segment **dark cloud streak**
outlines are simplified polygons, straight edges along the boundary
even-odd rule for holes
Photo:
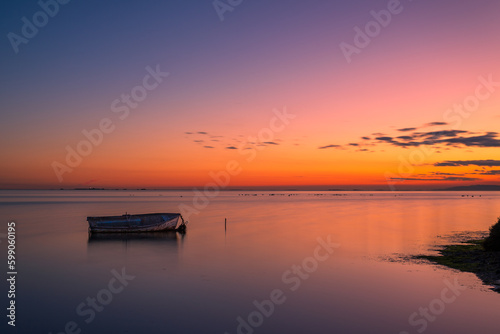
[[[338,145],[329,145],[325,146],[319,147],[319,149],[324,149],[335,148],[339,148],[342,146]]]
[[[445,161],[436,163],[433,165],[439,167],[458,166],[470,166],[491,167],[495,167],[500,166],[500,160],[456,160],[454,161]]]
[[[480,181],[483,179],[477,178],[465,177],[447,176],[449,177],[435,178],[428,178],[418,177],[398,178],[391,178],[391,180],[396,181]]]
[[[443,122],[432,122],[425,124],[424,127],[439,126],[449,125],[447,124],[449,123]]]

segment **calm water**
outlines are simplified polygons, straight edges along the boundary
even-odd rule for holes
[[[499,333],[500,295],[490,291],[472,274],[460,273],[431,265],[383,260],[406,254],[429,253],[436,245],[447,242],[445,236],[462,231],[485,231],[500,214],[500,192],[474,192],[474,197],[462,197],[460,192],[377,193],[295,192],[249,192],[223,192],[197,214],[190,217],[187,233],[125,238],[88,238],[86,216],[155,212],[179,212],[178,204],[192,205],[193,192],[137,191],[0,191],[1,261],[6,264],[6,241],[7,221],[14,220],[17,224],[17,308],[16,329],[18,333],[119,333],[393,333]],[[2,305],[7,306],[7,286],[4,281],[2,296]],[[2,328],[7,328],[4,312]],[[228,221],[226,232],[223,225],[226,217]],[[456,282],[460,288],[450,289]],[[326,248],[329,240],[334,245]]]

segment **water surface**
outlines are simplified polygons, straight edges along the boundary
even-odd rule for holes
[[[447,242],[446,236],[465,231],[486,231],[500,213],[500,193],[496,192],[229,192],[222,192],[197,214],[189,217],[188,233],[117,237],[88,236],[86,216],[157,212],[178,212],[180,204],[193,205],[193,192],[143,191],[0,191],[1,233],[6,233],[7,221],[14,220],[17,225],[17,332],[22,333],[62,333],[68,323],[74,322],[83,333],[237,333],[240,325],[240,333],[272,333],[417,333],[425,328],[425,333],[498,333],[500,296],[487,288],[473,275],[425,264],[384,260],[400,256],[432,252],[436,246]],[[442,291],[456,281],[462,287],[453,302],[441,304]],[[113,278],[124,273],[129,278],[123,287]],[[321,245],[329,241],[338,245],[331,254]],[[106,302],[93,309],[88,302],[97,297]],[[432,317],[427,319],[417,312],[430,306]],[[1,239],[1,260],[6,261],[5,239]],[[265,303],[279,292],[278,304]]]

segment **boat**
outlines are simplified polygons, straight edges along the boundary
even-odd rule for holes
[[[187,223],[179,213],[162,213],[140,214],[127,214],[119,216],[86,217],[89,224],[89,232],[109,233],[148,232],[171,231],[185,232]]]

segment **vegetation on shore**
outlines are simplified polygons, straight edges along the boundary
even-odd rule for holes
[[[483,245],[485,250],[488,251],[500,251],[500,218],[499,216],[497,223],[490,228],[490,234],[485,240]]]
[[[497,223],[491,227],[489,236],[484,239],[476,240],[469,240],[457,245],[448,245],[439,250],[440,255],[433,256],[425,255],[416,256],[417,258],[427,260],[440,265],[466,272],[470,272],[476,274],[486,285],[497,285],[496,291],[500,293],[500,216]]]

